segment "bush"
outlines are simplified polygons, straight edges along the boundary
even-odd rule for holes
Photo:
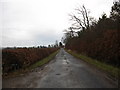
[[[2,59],[3,73],[7,73],[13,71],[17,69],[24,68],[30,66],[32,64],[33,64],[38,61],[41,60],[46,57],[49,56],[49,55],[59,49],[57,48],[16,48],[12,49],[3,49],[2,52]]]

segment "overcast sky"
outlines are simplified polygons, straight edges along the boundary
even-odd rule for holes
[[[86,8],[90,10],[91,12],[91,14],[89,14],[97,19],[102,15],[104,11],[107,15],[109,15],[111,8],[111,7],[113,4],[113,0],[0,0],[0,30],[2,30],[2,45],[3,47],[14,46],[32,46],[43,45],[54,44],[56,39],[57,40],[60,41],[62,36],[63,36],[63,30],[67,28],[71,25],[71,22],[69,20],[70,18],[68,14],[74,12],[74,9],[84,4]]]

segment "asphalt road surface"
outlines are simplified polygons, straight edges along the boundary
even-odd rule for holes
[[[37,68],[34,70],[30,72],[23,75],[22,73],[21,76],[12,78],[4,79],[3,80],[3,88],[112,88],[117,87],[117,85],[113,83],[113,81],[104,73],[98,70],[90,65],[89,65],[81,60],[77,59],[71,55],[64,51],[66,50],[62,49],[60,51],[53,60],[48,63],[48,64],[41,68],[42,67]]]

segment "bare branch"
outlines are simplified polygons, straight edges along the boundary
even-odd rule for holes
[[[80,29],[81,27],[82,29],[89,29],[89,26],[90,26],[90,21],[89,21],[89,17],[88,14],[89,12],[87,10],[84,5],[82,7],[74,9],[77,11],[77,14],[69,14],[70,17],[72,18],[70,20],[74,21],[74,23],[71,25],[74,27],[73,29]],[[78,15],[77,14],[78,14]]]
[[[87,22],[87,30],[89,27],[89,22],[88,13],[84,5],[83,4],[83,9],[84,9]]]

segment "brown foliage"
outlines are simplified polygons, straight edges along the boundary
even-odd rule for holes
[[[18,69],[26,67],[40,60],[41,60],[57,50],[59,48],[17,48],[15,49],[3,49],[2,52],[2,59],[3,69],[3,73],[6,72],[10,72],[16,69]]]
[[[87,34],[83,36],[79,38],[80,37],[71,38],[66,44],[66,48],[69,49],[76,51],[76,52],[84,54],[93,58],[97,59],[106,63],[109,63],[115,65],[119,65],[118,59],[119,57],[120,47],[118,35],[118,33],[119,35],[118,30],[102,30],[102,31],[101,33],[100,31],[98,36],[97,33],[98,33],[96,30],[94,31],[89,31],[85,33]]]

